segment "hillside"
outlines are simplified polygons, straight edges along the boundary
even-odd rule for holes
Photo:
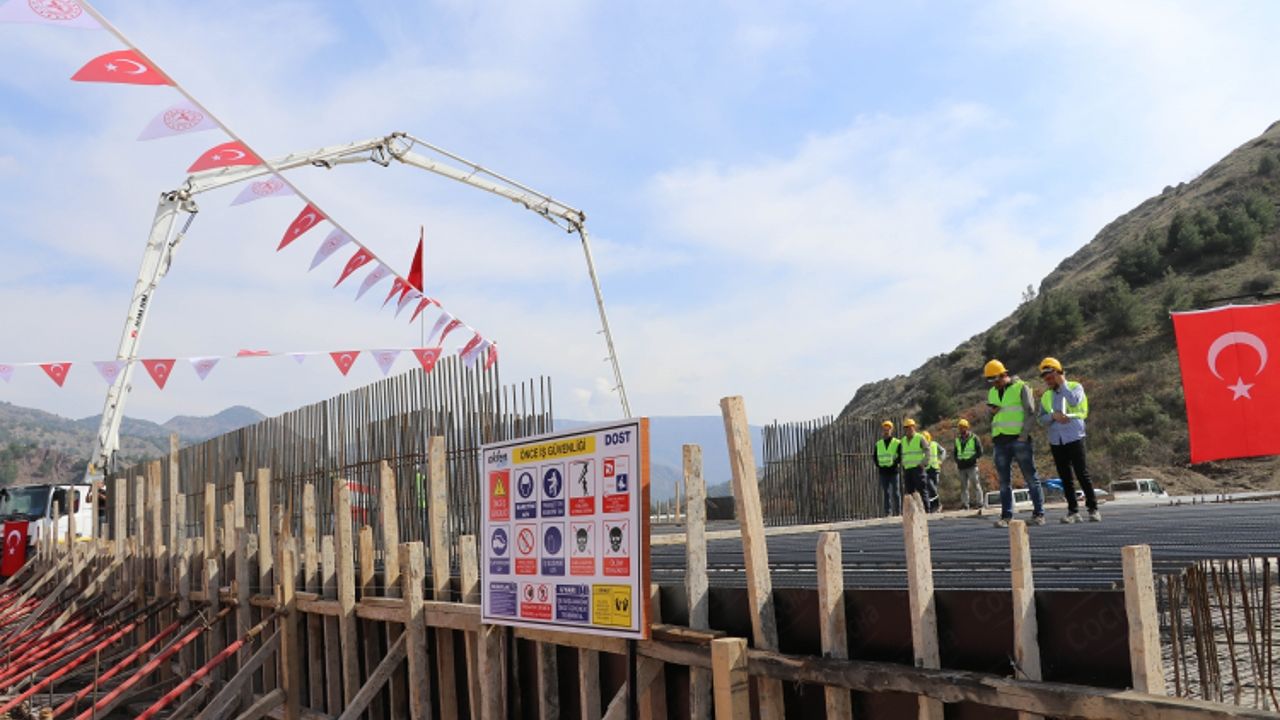
[[[981,369],[986,360],[996,356],[1040,391],[1044,388],[1034,372],[1040,358],[1051,354],[1062,360],[1070,377],[1084,383],[1090,398],[1089,440],[1090,463],[1101,484],[1127,475],[1162,478],[1174,493],[1280,488],[1280,459],[1260,459],[1190,465],[1184,403],[1169,311],[1220,305],[1231,297],[1240,303],[1277,288],[1280,265],[1280,236],[1275,198],[1280,197],[1280,123],[1276,123],[1189,182],[1169,187],[1105,226],[1093,240],[1059,264],[1007,317],[947,353],[930,359],[910,374],[863,385],[842,411],[842,416],[894,416],[912,414],[949,440],[954,417],[968,417],[982,433],[990,432]],[[1037,466],[1045,476],[1056,475],[1043,442],[1037,452]]]
[[[0,402],[0,484],[65,480],[80,476],[94,444],[101,416],[95,416],[73,420],[39,410]],[[121,424],[120,457],[126,464],[168,453],[170,434],[176,432],[184,444],[201,441],[256,422],[265,416],[247,407],[236,406],[209,417],[178,416],[162,424],[126,417]]]

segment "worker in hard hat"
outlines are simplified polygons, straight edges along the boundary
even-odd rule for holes
[[[883,512],[885,516],[895,516],[901,514],[901,501],[899,475],[901,455],[901,442],[894,434],[894,422],[885,419],[881,424],[883,436],[875,443],[875,458],[883,499]]]
[[[903,423],[904,435],[901,439],[901,459],[903,487],[902,491],[904,496],[913,493],[919,493],[923,508],[930,508],[924,471],[928,463],[928,446],[922,434],[918,433],[915,419],[908,418]]]
[[[1079,509],[1074,487],[1074,480],[1078,480],[1085,499],[1089,521],[1101,522],[1093,485],[1087,468],[1085,448],[1085,420],[1088,415],[1088,399],[1080,382],[1067,380],[1061,362],[1055,358],[1046,356],[1039,367],[1041,377],[1048,388],[1041,397],[1039,422],[1046,427],[1052,455],[1062,484],[1069,511],[1060,521],[1069,524],[1080,522]]]
[[[929,431],[923,431],[922,434],[928,447],[928,459],[925,474],[925,482],[928,501],[925,506],[929,512],[938,512],[941,508],[939,492],[940,482],[940,470],[942,462],[946,457],[946,450],[934,439]]]
[[[971,431],[970,422],[962,417],[957,423],[957,434],[954,445],[954,457],[961,486],[961,502],[966,510],[977,507],[980,514],[984,495],[977,468],[978,459],[983,456],[983,446],[976,434]],[[972,506],[970,492],[972,488]]]
[[[991,359],[984,367],[984,377],[989,385],[988,404],[992,414],[993,457],[1000,485],[1001,515],[995,523],[996,527],[1006,527],[1013,516],[1013,494],[1011,482],[1012,465],[1016,460],[1033,503],[1032,525],[1045,524],[1042,490],[1034,465],[1031,433],[1037,421],[1038,411],[1029,386],[1019,378],[1011,376],[1000,359]]]

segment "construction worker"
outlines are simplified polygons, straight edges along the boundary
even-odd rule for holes
[[[1085,448],[1085,420],[1088,414],[1088,401],[1081,383],[1066,380],[1061,362],[1052,357],[1046,357],[1039,365],[1041,377],[1049,388],[1042,394],[1039,420],[1047,429],[1051,452],[1062,484],[1068,507],[1068,514],[1060,520],[1063,524],[1080,522],[1079,510],[1073,480],[1078,480],[1085,497],[1089,520],[1093,522],[1101,522],[1093,485],[1087,468]]]
[[[1040,483],[1034,465],[1031,432],[1035,425],[1038,414],[1029,386],[1019,378],[1011,376],[1001,361],[994,359],[984,365],[984,377],[991,387],[988,394],[988,406],[992,413],[993,457],[1000,485],[1001,517],[994,523],[998,527],[1007,527],[1013,516],[1013,492],[1011,482],[1012,463],[1017,462],[1033,504],[1032,525],[1045,525],[1043,500]]]
[[[941,508],[939,489],[939,482],[941,463],[946,457],[946,451],[938,442],[934,441],[929,431],[922,431],[923,436],[928,448],[928,460],[926,466],[925,477],[926,493],[929,498],[925,508],[930,512],[938,512]]]
[[[882,424],[882,438],[875,443],[875,456],[878,474],[883,496],[883,508],[885,516],[895,516],[901,513],[901,500],[899,478],[899,470],[901,455],[901,441],[894,436],[894,423],[885,419]]]
[[[957,423],[958,434],[955,440],[954,458],[959,476],[961,489],[961,500],[965,509],[972,509],[975,505],[981,514],[983,491],[977,469],[978,459],[983,456],[983,448],[979,439],[970,429],[970,422],[962,417]],[[973,492],[973,505],[971,505],[970,495],[971,488]]]
[[[920,493],[923,508],[928,509],[929,503],[924,473],[927,464],[928,446],[923,435],[916,432],[916,420],[909,418],[904,421],[904,435],[901,441],[901,460],[904,498],[909,493]]]

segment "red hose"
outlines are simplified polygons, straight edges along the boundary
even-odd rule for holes
[[[140,618],[119,629],[115,633],[99,642],[72,662],[55,671],[38,683],[29,688],[20,695],[6,703],[0,706],[0,715],[6,713],[59,678],[73,670],[100,651],[137,627],[146,618]]]
[[[134,720],[150,720],[179,697],[194,684],[207,675],[215,668],[237,652],[246,642],[246,638],[241,638],[230,644],[199,669],[137,716]],[[4,708],[0,708],[1,713]]]
[[[74,641],[69,645],[64,645],[60,650],[57,645],[51,646],[41,653],[39,657],[33,657],[28,661],[16,665],[0,676],[0,688],[6,689],[14,682],[41,670],[69,654],[93,642],[109,632],[109,627],[89,632],[87,636]]]
[[[55,717],[64,712],[95,689],[99,685],[113,678],[156,645],[179,628],[183,621],[179,620],[162,629],[158,634],[144,643],[118,662],[99,677],[96,683],[87,686],[68,698],[54,710]]]

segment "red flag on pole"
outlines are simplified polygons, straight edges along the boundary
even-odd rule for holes
[[[6,521],[3,526],[4,538],[4,544],[3,557],[0,561],[0,575],[11,577],[21,568],[25,561],[28,533],[28,521]]]
[[[43,371],[60,387],[62,387],[69,372],[72,363],[68,362],[58,362],[56,363],[44,363],[39,365]]]
[[[146,85],[171,85],[172,83],[163,73],[153,66],[134,50],[118,50],[101,55],[88,62],[71,77],[75,81],[116,83]]]
[[[231,166],[255,166],[261,164],[261,160],[256,155],[240,142],[230,141],[213,147],[201,154],[197,159],[187,170],[190,173]]]
[[[326,219],[322,212],[309,203],[308,203],[286,230],[276,251],[281,250],[322,221]]]
[[[424,229],[420,228],[420,238],[415,252],[407,279],[408,284],[419,291],[423,291],[423,247]]]
[[[353,365],[356,359],[361,353],[357,350],[351,351],[337,351],[329,353],[335,364],[343,375],[346,376]]]
[[[159,389],[163,390],[171,374],[176,359],[142,359],[141,362]]]
[[[1192,463],[1229,458],[1280,454],[1280,434],[1273,431],[1280,418],[1280,369],[1271,357],[1272,350],[1280,349],[1280,303],[1255,306],[1232,306],[1210,310],[1173,314],[1186,406]]]

